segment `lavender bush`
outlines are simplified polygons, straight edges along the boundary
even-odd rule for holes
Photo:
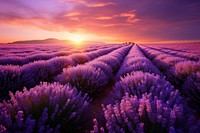
[[[189,97],[190,101],[190,105],[199,112],[200,112],[200,72],[196,72],[198,73],[195,73],[189,76],[186,80],[183,87],[183,90],[186,96],[187,95]]]
[[[54,67],[52,65],[46,62],[42,61],[37,61],[36,63],[29,65],[25,65],[25,66],[21,68],[21,72],[22,86],[24,86],[28,88],[34,87],[36,85],[42,81],[46,81],[48,82],[52,80],[51,78],[53,77],[52,72],[51,73],[52,68],[50,67]]]
[[[160,70],[166,74],[167,74],[167,73],[171,67],[172,67],[176,64],[183,61],[188,61],[186,59],[179,57],[168,56],[170,55],[167,56],[163,59],[161,59],[157,58],[153,60],[153,63],[156,64],[156,65]]]
[[[196,72],[199,72],[200,70],[200,62],[188,61],[182,61],[184,62],[180,62],[176,64],[175,65],[175,66],[171,68],[169,75],[169,77],[172,77],[173,79],[173,83],[177,85],[177,86],[181,86],[179,85],[183,84],[184,81],[187,77]]]
[[[70,66],[75,66],[76,64],[74,60],[72,58],[66,57],[62,56],[64,57],[56,57],[49,60],[48,63],[50,66],[49,66],[51,69],[51,73],[56,76],[62,72],[63,68],[66,68]]]
[[[10,93],[11,100],[0,103],[0,131],[13,132],[75,132],[82,131],[82,127],[84,126],[87,121],[87,117],[86,113],[88,106],[88,100],[87,95],[82,96],[76,89],[71,87],[67,85],[64,86],[57,83],[49,84],[43,83],[33,88],[28,91],[26,88],[21,92],[17,91],[15,95],[12,93]]]
[[[150,63],[149,63],[143,62],[145,63],[136,63],[133,65],[131,65],[127,67],[122,67],[122,70],[121,68],[116,77],[117,81],[118,80],[121,78],[126,77],[127,74],[131,74],[132,72],[141,71],[150,73],[159,74],[160,74],[159,70],[154,66]]]
[[[97,92],[99,92],[103,89],[108,85],[108,78],[106,74],[100,69],[95,68],[89,65],[79,65],[75,67],[71,67],[67,69],[64,69],[62,74],[58,76],[58,81],[63,84],[68,84],[68,83],[75,87],[79,90],[85,93],[87,93],[91,96]]]
[[[114,73],[119,69],[124,58],[127,54],[131,47],[132,46],[127,46],[123,47],[110,53],[109,55],[105,55],[98,58],[95,60],[101,61],[109,65],[112,69]]]
[[[200,71],[200,62],[188,61],[184,61],[179,63],[178,63],[174,66],[173,71],[175,76],[179,78],[184,78],[184,79],[189,75],[196,72]]]
[[[90,60],[89,56],[88,56],[85,54],[74,54],[70,56],[76,64],[82,64]]]
[[[117,99],[121,100],[125,93],[138,96],[140,98],[141,98],[143,94],[150,94],[153,98],[156,97],[164,102],[166,102],[171,101],[168,103],[172,104],[169,106],[173,106],[175,104],[180,104],[181,100],[182,100],[180,96],[179,91],[174,89],[172,85],[164,79],[162,78],[158,75],[156,75],[144,72],[138,71],[139,72],[134,72],[121,79],[121,81],[117,82],[114,87],[113,90],[115,92],[116,98]]]
[[[102,61],[95,60],[90,62],[86,65],[89,65],[97,69],[101,69],[107,76],[110,80],[114,77],[114,74],[112,68],[107,64]]]
[[[67,56],[73,53],[70,51],[59,51],[54,53],[56,54],[54,55],[59,56]]]
[[[120,60],[116,57],[111,56],[107,57],[109,56],[104,56],[99,59],[97,60],[104,62],[110,66],[112,66],[110,67],[114,70],[112,71],[115,71],[119,68],[121,64]]]
[[[186,59],[185,58],[177,57],[169,56],[165,58],[162,60],[162,61],[167,64],[169,65],[167,66],[171,66],[169,67],[173,66],[179,62],[186,61]]]
[[[97,121],[94,118],[94,124],[95,122],[94,128],[95,129],[90,132],[114,132],[119,133],[123,132],[144,133],[160,133],[160,132],[164,133],[185,132],[185,130],[183,126],[185,124],[183,120],[184,120],[183,107],[180,105],[175,105],[171,107],[166,103],[165,104],[162,100],[154,99],[150,96],[146,94],[144,95],[140,98],[136,96],[129,96],[127,92],[126,94],[120,102],[113,105],[107,105],[105,108],[103,105],[104,116],[106,120],[106,125],[100,128]]]
[[[121,65],[120,69],[117,74],[115,80],[116,78],[116,82],[117,81],[121,80],[119,79],[124,77],[128,74],[132,74],[130,73],[137,71],[141,71],[145,72],[154,73],[160,75],[162,75],[158,69],[152,64],[152,62],[147,59],[142,53],[139,49],[137,45],[133,46],[129,53],[124,60],[122,66]]]
[[[57,56],[53,53],[54,54],[35,54],[28,57],[29,62],[31,62],[39,60],[47,60],[55,57]]]
[[[12,67],[14,66],[1,66],[0,64],[0,99],[1,101],[4,96],[8,96],[8,92],[14,90],[14,89],[18,89],[18,87],[20,84],[20,67],[18,66]]]
[[[149,50],[145,49],[147,50],[142,50],[144,51],[146,56],[151,60],[153,60],[155,58],[157,58],[155,57],[164,53],[158,52],[160,51]]]
[[[130,56],[132,57],[128,56],[127,56],[123,63],[123,65],[128,67],[129,66],[134,65],[136,63],[147,63],[145,62],[149,63],[150,61],[145,57],[140,56],[142,57],[139,56],[135,57]]]
[[[120,49],[120,47],[118,46],[113,46],[115,47],[110,47],[102,49],[101,49],[94,51],[88,52],[85,54],[89,57],[91,58],[89,59],[94,59],[100,56],[107,54],[111,52],[111,54],[113,50],[114,51],[118,49]]]
[[[21,65],[25,64],[29,62],[28,58],[22,57],[16,57],[12,56],[14,57],[1,57],[0,60],[0,64],[3,65]]]
[[[133,65],[129,66],[133,68],[131,69],[134,71],[140,71],[152,73],[161,75],[159,70],[150,62],[146,62],[142,63],[137,63]]]

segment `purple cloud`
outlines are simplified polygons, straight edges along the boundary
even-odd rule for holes
[[[44,1],[36,0],[14,0],[16,1],[9,0],[4,1],[0,1],[0,23],[10,23],[18,26],[22,26],[26,25],[40,28],[49,31],[67,31],[71,32],[80,31],[84,31],[101,36],[120,37],[122,41],[127,39],[138,40],[194,40],[200,40],[200,14],[198,13],[200,9],[200,2],[197,0],[164,0],[160,1],[154,0],[142,0],[144,1],[136,0],[42,0]]]

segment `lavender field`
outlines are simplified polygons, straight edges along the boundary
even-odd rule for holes
[[[200,43],[188,43],[180,44],[176,44],[106,44],[86,45],[83,47],[77,47],[64,44],[12,44],[0,45],[0,133],[9,133],[13,132],[24,133],[38,132],[51,133],[63,132],[72,133],[200,133]]]

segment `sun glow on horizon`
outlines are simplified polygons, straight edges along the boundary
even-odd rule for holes
[[[118,42],[120,41],[116,41],[116,39],[112,37],[106,36],[107,37],[103,36],[98,36],[98,35],[85,32],[75,32],[71,33],[67,33],[66,37],[65,35],[66,40],[69,40],[70,41],[72,45],[80,47],[84,47],[85,45],[99,43],[109,43]]]
[[[83,44],[84,41],[86,41],[86,39],[83,35],[79,34],[73,34],[69,36],[69,40],[73,42],[74,44],[79,45]]]

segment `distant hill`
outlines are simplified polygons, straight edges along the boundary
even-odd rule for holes
[[[53,38],[47,38],[49,39],[41,40],[31,40],[17,41],[9,43],[7,44],[73,44],[73,42],[69,40],[60,40]],[[82,43],[86,44],[106,44],[104,42],[90,41],[86,41]]]
[[[66,40],[60,40],[52,38],[47,38],[49,39],[41,40],[31,40],[17,41],[10,43],[8,44],[61,44],[72,43],[70,41]]]

